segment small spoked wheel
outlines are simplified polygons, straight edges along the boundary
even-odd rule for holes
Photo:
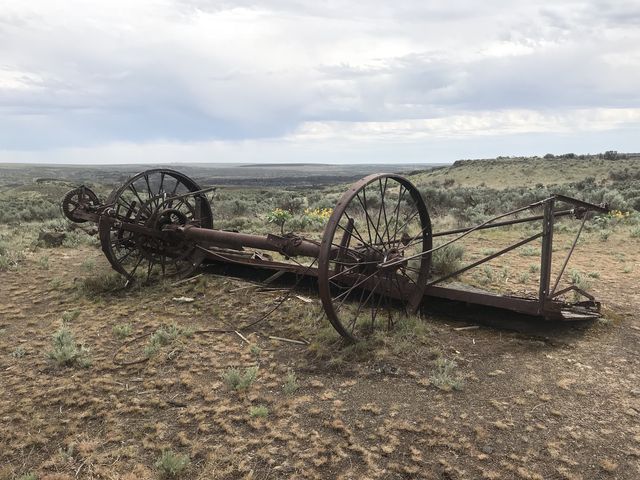
[[[102,248],[114,269],[126,277],[129,282],[138,276],[150,281],[153,276],[186,276],[192,273],[202,261],[202,256],[194,243],[183,241],[176,237],[163,234],[163,229],[170,225],[193,225],[205,228],[213,228],[211,205],[203,194],[187,195],[201,190],[200,186],[187,176],[170,169],[153,169],[137,174],[111,193],[106,202],[110,209],[106,218],[100,218],[99,231]],[[122,227],[126,224],[132,224],[145,228],[139,230],[142,234]]]
[[[381,328],[391,329],[400,317],[415,312],[419,306],[425,290],[431,263],[432,234],[430,218],[422,196],[412,183],[402,176],[391,174],[377,174],[368,176],[356,183],[341,197],[328,222],[323,235],[318,262],[319,290],[324,309],[332,326],[348,341],[356,341]]]
[[[82,223],[87,222],[87,220],[78,216],[76,210],[81,209],[88,209],[92,207],[96,208],[100,206],[100,202],[96,194],[90,189],[84,186],[81,186],[68,192],[63,199],[62,204],[62,210],[64,215],[70,220],[76,223]]]

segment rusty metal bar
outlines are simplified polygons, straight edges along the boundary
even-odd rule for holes
[[[435,280],[428,283],[427,286],[431,286],[441,282],[445,280],[458,275],[462,273],[483,263],[485,263],[503,254],[508,252],[537,239],[543,235],[542,233],[538,233],[521,241],[511,245],[495,253],[462,268],[445,276]]]
[[[561,290],[550,296],[550,298],[554,298],[565,294],[571,291],[575,291],[579,293],[593,302],[596,298],[584,290],[579,288],[575,285],[571,285],[571,286],[565,288]]]
[[[565,259],[561,269],[557,277],[554,285],[549,294],[552,297],[557,288],[566,268],[571,257],[574,251],[586,221],[587,217],[588,216],[584,216],[581,223],[580,227],[573,242],[571,247]]]
[[[527,315],[535,316],[539,315],[538,303],[537,299],[531,298],[508,296],[482,291],[478,291],[440,286],[429,286],[425,291],[425,300],[431,297],[438,298],[471,304],[504,309]],[[561,305],[554,303],[545,312],[545,318],[554,319],[561,319]]]
[[[432,237],[438,237],[467,232],[471,230],[481,230],[504,226],[530,222],[541,220],[544,218],[544,215],[538,215],[519,219],[510,220],[483,225],[479,227],[465,227],[453,230],[433,233]],[[569,209],[567,210],[561,210],[553,213],[555,217],[560,217],[574,214],[574,209]]]
[[[183,234],[186,239],[211,243],[221,246],[239,249],[245,247],[285,253],[292,256],[300,256],[317,257],[319,253],[319,245],[305,240],[300,237],[281,237],[273,235],[263,236],[226,231],[201,228],[191,225],[185,225],[172,229],[176,232]]]
[[[610,208],[605,204],[597,205],[560,194],[556,194],[551,198],[580,207],[588,211],[597,211],[603,213],[608,213]]]
[[[542,228],[542,235],[543,237],[542,244],[540,276],[539,295],[539,304],[540,314],[544,311],[545,304],[550,292],[550,286],[552,262],[552,253],[553,231],[554,220],[553,211],[555,199],[551,198],[545,203],[544,216]]]

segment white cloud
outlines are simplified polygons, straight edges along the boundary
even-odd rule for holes
[[[529,110],[514,110],[457,115],[452,115],[442,118],[381,122],[306,122],[289,138],[297,140],[329,140],[333,139],[358,140],[368,139],[384,142],[391,140],[431,139],[482,136],[511,135],[533,133],[546,133],[550,134],[579,132],[584,134],[606,131],[628,126],[640,128],[640,108],[624,109],[581,109],[563,113],[552,113]]]
[[[87,148],[102,158],[118,145],[147,159],[157,154],[156,145],[200,159],[216,145],[215,151],[233,161],[252,148],[280,156],[295,142],[295,152],[318,151],[316,141],[335,142],[326,152],[355,151],[342,142],[357,140],[358,159],[381,138],[399,143],[454,139],[450,144],[455,149],[461,137],[519,136],[564,133],[567,151],[587,132],[615,132],[606,135],[632,145],[639,125],[634,112],[640,107],[640,32],[637,28],[640,10],[637,2],[573,1],[490,1],[480,4],[470,0],[389,2],[381,0],[359,2],[295,0],[249,1],[167,0],[67,0],[6,0],[0,8],[0,148],[3,159],[23,155],[45,159]],[[485,144],[476,143],[480,156]]]

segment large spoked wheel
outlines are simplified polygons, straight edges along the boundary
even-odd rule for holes
[[[415,312],[419,306],[425,290],[431,262],[432,235],[430,218],[422,196],[412,183],[402,176],[391,174],[373,174],[359,181],[341,197],[326,226],[321,244],[318,262],[319,291],[325,312],[335,329],[348,341],[356,341],[381,328],[391,329],[400,317]]]
[[[110,209],[108,217],[100,219],[99,230],[102,249],[114,269],[131,281],[138,277],[146,278],[147,282],[154,276],[186,276],[192,273],[203,260],[195,244],[179,240],[174,236],[162,235],[162,229],[170,224],[193,225],[204,228],[213,228],[211,205],[203,194],[187,195],[202,190],[196,182],[181,173],[168,169],[154,169],[142,172],[132,177],[111,193],[106,202]],[[124,229],[123,224],[133,224],[145,228],[137,232]],[[157,232],[158,235],[148,235],[145,231]]]

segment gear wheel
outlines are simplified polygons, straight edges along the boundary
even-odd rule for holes
[[[68,192],[65,196],[62,202],[62,210],[64,215],[70,220],[76,223],[83,223],[87,221],[86,219],[80,217],[75,213],[79,209],[85,210],[89,207],[98,207],[100,202],[96,194],[90,189],[84,186],[81,186]]]

